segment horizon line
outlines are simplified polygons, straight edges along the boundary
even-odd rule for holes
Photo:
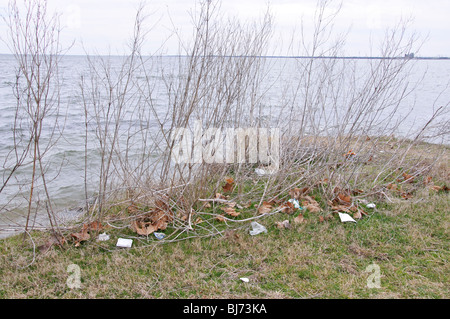
[[[445,60],[450,59],[450,56],[416,56],[412,57],[404,56],[389,57],[375,56],[298,56],[276,55],[209,55],[206,57],[237,58],[286,58],[309,59],[396,59],[419,60]],[[111,54],[67,54],[63,56],[75,57],[96,56],[125,57],[129,55]],[[149,55],[142,55],[145,57],[165,57],[170,58],[189,57],[190,55],[173,54],[161,55]],[[9,53],[0,53],[0,55],[13,55],[15,54]]]

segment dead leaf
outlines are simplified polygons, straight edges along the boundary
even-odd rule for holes
[[[167,199],[162,199],[160,198],[155,201],[155,206],[159,209],[165,211],[171,210],[170,209],[170,207],[168,203],[167,204]]]
[[[302,214],[301,213],[296,217],[294,219],[294,223],[296,224],[300,224],[304,222],[305,222],[305,220]]]
[[[318,206],[312,204],[309,204],[302,206],[309,211],[313,213],[317,213],[322,211],[322,209]]]
[[[397,185],[398,184],[390,183],[387,185],[387,189],[390,190],[397,190]]]
[[[96,231],[100,231],[104,229],[104,228],[101,223],[97,221],[95,221],[91,222],[91,223],[87,225],[88,231],[92,231],[90,230]]]
[[[144,216],[142,216],[132,221],[131,225],[133,230],[140,235],[147,236],[152,233],[158,230],[165,230],[169,223],[173,221],[173,211],[165,211],[158,209],[156,209],[149,212]]]
[[[353,218],[356,219],[361,219],[362,217],[361,211],[358,210],[358,211],[353,214]]]
[[[227,230],[224,232],[224,236],[227,240],[234,241],[238,240],[240,237],[240,236],[236,231],[232,230]]]
[[[351,150],[349,150],[346,154],[342,155],[347,158],[353,156],[357,155]]]
[[[219,193],[216,193],[215,195],[215,199],[226,199],[228,198],[223,195]]]
[[[351,192],[353,196],[356,196],[364,193],[364,191],[360,189],[353,189]]]
[[[43,253],[47,252],[49,249],[55,245],[61,247],[66,243],[66,240],[64,236],[62,236],[54,234],[51,237],[46,243],[37,247],[40,252]]]
[[[414,176],[406,173],[403,173],[402,175],[405,181],[410,182],[408,183],[413,183],[414,181]]]
[[[225,180],[226,184],[222,187],[224,192],[231,192],[234,186],[234,182],[233,178],[225,178]]]
[[[87,224],[83,224],[83,226],[80,232],[71,234],[69,235],[75,239],[75,246],[78,247],[82,241],[86,241],[90,239],[90,235],[88,232],[88,226]]]
[[[348,195],[343,193],[338,193],[337,198],[340,204],[347,205],[351,205],[352,199],[351,201],[351,196]]]
[[[291,227],[290,222],[289,224],[289,220],[285,220],[281,222],[275,222],[276,227],[282,230],[285,229],[290,229]]]
[[[157,227],[150,222],[145,222],[141,220],[133,220],[131,224],[133,229],[138,235],[147,236],[154,232],[158,230],[158,227]]]
[[[413,197],[413,195],[411,193],[407,192],[401,192],[400,194],[403,198],[407,200],[408,199],[414,198]]]
[[[245,208],[249,208],[252,204],[251,200],[249,200],[246,204],[242,205],[244,209]]]
[[[285,213],[290,214],[294,213],[296,209],[293,203],[289,202],[287,202],[280,206],[280,208],[281,212]]]
[[[432,181],[432,176],[427,176],[429,177],[425,177],[423,181],[423,184],[426,185],[430,184]]]
[[[262,205],[258,208],[258,213],[260,214],[264,214],[269,213],[272,209],[272,205],[269,203],[265,201],[264,201]]]
[[[221,222],[225,222],[226,218],[225,220],[224,215],[218,215],[217,217],[216,215],[216,220],[220,221]]]
[[[309,187],[304,187],[302,188],[295,188],[290,190],[289,193],[290,197],[298,200],[300,197],[300,196],[308,193],[310,189]]]
[[[203,218],[198,217],[197,218],[194,222],[194,225],[204,222],[202,219]]]
[[[335,205],[331,206],[332,210],[342,212],[350,213],[350,208],[348,206],[342,205]]]
[[[319,204],[315,199],[310,196],[306,195],[305,195],[301,197],[302,201],[302,207],[314,213],[319,212],[323,211],[322,210]]]
[[[203,208],[211,208],[211,204],[209,202],[205,202],[203,205]]]
[[[236,217],[240,215],[240,213],[235,211],[236,210],[232,207],[222,207],[221,210],[222,210],[227,214],[233,217]]]
[[[319,222],[322,223],[324,222],[324,217],[323,216],[319,216]]]
[[[430,186],[430,188],[437,192],[441,191],[442,189],[442,187],[437,185],[432,185],[434,186]]]
[[[127,210],[128,214],[132,215],[138,212],[139,210],[139,208],[134,204],[130,204],[132,205],[128,206]]]

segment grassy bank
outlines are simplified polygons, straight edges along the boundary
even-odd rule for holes
[[[316,214],[304,212],[305,223],[297,224],[293,222],[296,214],[277,213],[260,220],[269,232],[253,236],[249,235],[250,224],[244,223],[239,229],[226,231],[215,236],[162,243],[152,236],[135,239],[133,249],[116,248],[117,237],[127,235],[126,230],[108,229],[111,239],[105,242],[86,241],[77,247],[72,244],[60,248],[55,246],[44,252],[33,253],[33,247],[45,242],[49,238],[47,233],[32,233],[33,244],[28,237],[23,243],[23,235],[0,241],[0,298],[256,298],[449,298],[449,234],[448,193],[423,190],[420,198],[381,203],[374,209],[368,210],[368,215],[356,223],[341,223],[337,217],[320,222]],[[380,270],[380,288],[368,288],[367,281],[372,272],[366,272],[367,266],[377,264]],[[67,279],[74,274],[67,268],[72,264],[79,266],[81,284],[80,288],[68,288]],[[290,219],[291,228],[282,230],[276,227],[275,222]],[[248,283],[241,281],[241,277],[250,278]],[[137,236],[129,230],[128,236]]]

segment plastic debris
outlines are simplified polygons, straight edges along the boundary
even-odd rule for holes
[[[265,170],[258,168],[257,169],[256,167],[255,172],[258,176],[262,176],[266,175],[266,174]]]
[[[159,240],[161,240],[166,237],[166,234],[157,232],[154,232],[155,237]]]
[[[263,168],[257,168],[255,169],[255,173],[259,176],[271,175],[277,172],[278,171],[278,167],[279,166],[272,164],[268,166],[263,166]]]
[[[250,235],[255,236],[253,235],[257,235],[263,232],[266,233],[267,233],[267,229],[262,225],[254,221],[252,223],[251,221],[252,230],[250,230]]]
[[[111,238],[110,237],[108,234],[104,233],[100,234],[98,237],[98,241],[107,241]]]
[[[116,246],[118,247],[127,248],[131,248],[133,240],[131,239],[129,239],[119,238]]]
[[[249,282],[249,279],[245,277],[240,278],[240,280],[244,282]]]
[[[353,222],[357,223],[356,222],[351,216],[346,213],[344,213],[338,212],[341,222]]]
[[[377,206],[373,203],[372,203],[365,205],[369,208],[374,208]]]
[[[292,198],[287,201],[293,203],[295,208],[298,209],[303,209],[300,205],[298,200],[296,199],[292,199]]]

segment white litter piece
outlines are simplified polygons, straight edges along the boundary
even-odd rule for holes
[[[369,208],[374,208],[377,206],[373,203],[372,203],[365,205]]]
[[[163,233],[155,232],[154,233],[155,237],[159,240],[161,240],[167,236]]]
[[[129,239],[119,238],[116,246],[118,247],[127,248],[131,248],[132,244],[132,239]]]
[[[258,176],[262,176],[266,175],[266,174],[265,170],[258,168],[257,169],[256,167],[255,172]]]
[[[299,203],[297,199],[290,199],[287,201],[293,203],[295,208],[297,209],[301,208]]]
[[[345,213],[338,212],[341,222],[355,222],[356,224],[356,221],[349,215]]]
[[[252,230],[250,230],[250,235],[255,236],[253,235],[257,235],[263,232],[267,233],[267,229],[262,225],[254,221],[252,223],[251,221]]]
[[[249,279],[245,277],[240,278],[240,280],[244,282],[249,282]]]
[[[100,234],[98,237],[98,241],[106,241],[110,239],[110,236],[108,234],[104,233]]]

